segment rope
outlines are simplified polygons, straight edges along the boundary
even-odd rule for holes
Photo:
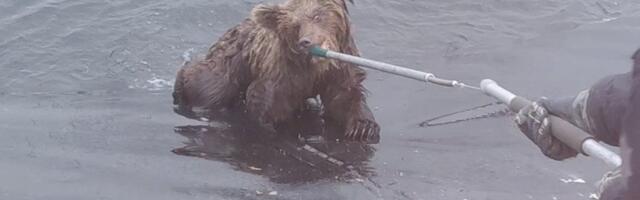
[[[447,125],[465,122],[473,120],[502,117],[507,115],[512,112],[507,109],[503,109],[496,111],[480,115],[460,119],[456,119],[448,121],[440,122],[433,122],[435,121],[462,113],[468,112],[496,105],[500,105],[504,103],[499,102],[491,103],[466,109],[459,111],[442,115],[426,120],[419,124],[420,127],[431,127]]]

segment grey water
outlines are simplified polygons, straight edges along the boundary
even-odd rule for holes
[[[432,86],[371,70],[365,84],[370,92],[368,100],[382,128],[381,143],[374,145],[346,144],[315,136],[298,140],[286,140],[253,134],[251,130],[225,123],[213,123],[198,117],[186,117],[173,112],[171,93],[175,73],[183,61],[182,55],[193,48],[193,54],[201,54],[229,28],[244,19],[259,0],[104,0],[0,0],[0,199],[61,199],[328,199],[427,199],[431,200],[522,199],[588,199],[595,190],[595,183],[607,169],[603,162],[583,157],[561,162],[546,159],[518,130],[507,116],[425,128],[418,125],[426,119],[495,101],[477,92]],[[630,56],[640,45],[640,0],[421,0],[358,0],[350,8],[355,37],[364,57],[425,71],[473,85],[485,78],[492,78],[510,90],[531,98],[573,95],[608,74],[624,72],[630,69]],[[320,159],[324,155],[335,159]]]

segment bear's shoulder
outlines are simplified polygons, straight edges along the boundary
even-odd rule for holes
[[[252,20],[246,19],[241,23],[231,28],[220,37],[220,39],[210,47],[208,53],[206,57],[207,60],[218,58],[231,55],[236,55],[242,52],[243,48],[250,39],[252,34],[258,26]]]

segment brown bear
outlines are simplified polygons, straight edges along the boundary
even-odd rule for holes
[[[338,124],[343,127],[345,139],[370,143],[378,143],[380,129],[366,103],[365,90],[362,84],[366,76],[365,71],[354,65],[312,57],[307,49],[312,46],[316,46],[353,55],[359,54],[351,33],[346,0],[289,0],[279,5],[258,5],[251,11],[251,17],[228,31],[212,46],[204,59],[188,63],[178,72],[173,95],[175,104],[180,106],[199,107],[210,109],[220,109],[228,107],[237,102],[243,102],[248,115],[261,126],[274,130],[282,123],[289,122],[306,106],[306,99],[319,97],[322,104],[324,118]]]

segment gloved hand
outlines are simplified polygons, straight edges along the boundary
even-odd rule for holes
[[[539,147],[543,154],[552,159],[557,160],[563,160],[572,157],[574,157],[579,153],[572,149],[567,145],[560,141],[551,134],[551,124],[549,123],[548,114],[545,104],[549,104],[547,98],[543,98],[520,110],[516,116],[515,121],[522,132]]]

